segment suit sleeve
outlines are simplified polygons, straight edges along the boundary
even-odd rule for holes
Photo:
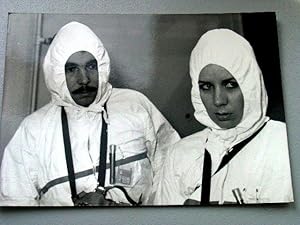
[[[182,182],[182,178],[185,173],[185,168],[183,168],[181,164],[181,160],[178,160],[178,155],[176,150],[173,146],[168,149],[165,161],[162,167],[160,175],[157,179],[157,183],[153,201],[154,205],[182,205],[187,198],[187,197],[184,193],[185,186]]]
[[[38,206],[38,201],[34,199],[37,197],[38,193],[35,187],[36,184],[35,179],[37,176],[37,171],[36,154],[33,152],[34,148],[34,142],[33,137],[30,133],[26,127],[24,120],[5,149],[3,157],[1,166],[0,179],[0,206]]]
[[[270,141],[268,145],[270,149],[268,159],[268,167],[264,171],[265,177],[264,182],[262,185],[263,189],[259,197],[263,203],[281,203],[292,202],[294,201],[291,175],[287,136],[285,124],[281,123],[272,130]]]
[[[158,109],[155,107],[153,103],[148,100],[145,96],[139,93],[138,95],[142,105],[144,106],[147,112],[148,116],[146,123],[147,125],[145,136],[146,136],[146,143],[148,151],[148,156],[150,160],[152,165],[154,178],[153,179],[153,192],[155,192],[157,187],[159,178],[161,175],[163,165],[166,157],[167,149],[175,143],[180,140],[180,137],[175,129],[171,125]]]

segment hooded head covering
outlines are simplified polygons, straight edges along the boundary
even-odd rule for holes
[[[257,63],[252,47],[243,37],[232,31],[227,29],[216,29],[207,32],[201,37],[192,52],[190,60],[190,74],[192,81],[191,99],[195,110],[194,114],[197,120],[211,129],[212,133],[225,142],[229,147],[245,139],[250,136],[268,120],[266,114],[268,99],[261,71]],[[244,102],[243,116],[239,124],[235,128],[226,129],[219,127],[209,116],[200,96],[198,81],[201,70],[209,64],[215,64],[224,67],[237,81],[243,94]]]
[[[46,84],[51,94],[52,101],[59,106],[65,106],[74,107],[79,110],[88,111],[99,112],[103,110],[103,106],[109,97],[111,93],[112,88],[108,81],[110,70],[110,60],[108,54],[101,41],[91,29],[85,25],[77,22],[70,22],[61,28],[56,35],[49,48],[45,58],[43,66]],[[74,53],[81,51],[85,51],[91,53],[97,61],[98,67],[98,91],[93,103],[87,107],[80,106],[74,102],[67,87],[65,72],[65,65],[69,57]]]

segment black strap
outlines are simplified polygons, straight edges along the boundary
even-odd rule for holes
[[[215,174],[225,166],[237,153],[253,139],[254,139],[259,132],[263,129],[266,124],[266,122],[262,127],[257,130],[253,135],[239,143],[233,147],[232,151],[231,151],[223,157],[221,162],[218,168],[214,174]]]
[[[204,159],[203,168],[202,180],[201,201],[200,205],[208,205],[209,203],[210,196],[211,176],[211,157],[208,151],[205,149]],[[221,170],[226,164],[228,164],[231,159],[245,146],[252,140],[256,137],[259,132],[263,129],[266,124],[266,122],[262,127],[257,130],[253,135],[234,146],[230,152],[223,157],[220,164],[218,168],[214,174],[215,174]]]
[[[131,198],[126,190],[123,186],[115,185],[113,186],[111,186],[105,187],[104,196],[106,196],[108,191],[112,189],[116,188],[122,191],[127,200],[130,204],[134,206],[138,206],[141,205],[142,201],[141,198],[142,200],[142,194],[140,197],[138,201],[139,202],[136,202]]]
[[[50,181],[41,189],[39,191],[39,199],[41,198],[43,194],[44,194],[51,188],[56,185],[69,181],[69,177],[67,176],[63,176]],[[122,159],[118,160],[115,162],[115,166],[119,166],[124,165],[140,160],[147,158],[147,152],[144,152],[139,154]],[[93,174],[94,170],[92,169],[88,169],[77,173],[75,173],[75,179],[78,179]],[[106,169],[108,169],[110,168],[110,164],[108,163],[106,163]],[[100,171],[99,170],[99,166],[96,167],[96,172]]]
[[[70,140],[68,123],[66,113],[64,109],[64,107],[62,107],[61,112],[62,127],[64,143],[65,151],[65,156],[67,165],[69,182],[72,196],[72,200],[73,199],[77,198],[77,194],[75,180],[75,175],[74,171],[72,155],[71,146]]]
[[[76,199],[78,197],[77,195],[75,178],[74,167],[73,163],[71,146],[69,132],[68,122],[66,113],[64,109],[64,107],[62,107],[61,114],[62,126],[64,143],[65,147],[65,154],[68,172],[68,175],[70,186],[72,197],[72,199]],[[104,119],[103,111],[102,113],[102,124],[101,139],[100,152],[99,163],[98,182],[99,186],[104,187],[105,185],[106,162],[107,142],[107,125]],[[106,110],[106,103],[104,106],[104,110]]]
[[[104,117],[102,114],[102,121],[101,138],[100,151],[99,162],[98,181],[98,186],[104,187],[105,185],[106,166],[107,152],[107,125],[104,119]],[[104,110],[106,111],[106,103],[104,106]]]
[[[209,203],[210,195],[211,177],[211,172],[212,162],[211,157],[209,152],[205,149],[204,159],[203,168],[202,182],[201,199],[200,204],[203,205],[208,205]]]

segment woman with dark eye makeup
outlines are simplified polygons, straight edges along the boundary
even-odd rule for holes
[[[192,82],[191,98],[195,111],[194,115],[198,121],[206,126],[204,130],[182,139],[169,150],[155,197],[155,204],[166,205],[178,205],[238,204],[277,203],[293,202],[293,197],[286,131],[285,123],[273,120],[266,116],[268,99],[261,71],[257,63],[252,47],[243,37],[228,29],[217,29],[206,32],[200,39],[191,54],[190,63],[190,74]]]

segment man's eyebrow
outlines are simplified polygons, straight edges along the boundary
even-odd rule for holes
[[[88,62],[86,63],[88,64],[97,63],[97,60],[95,59],[93,59]]]
[[[65,66],[70,67],[74,66],[78,66],[78,64],[70,62],[67,62],[65,65]]]

